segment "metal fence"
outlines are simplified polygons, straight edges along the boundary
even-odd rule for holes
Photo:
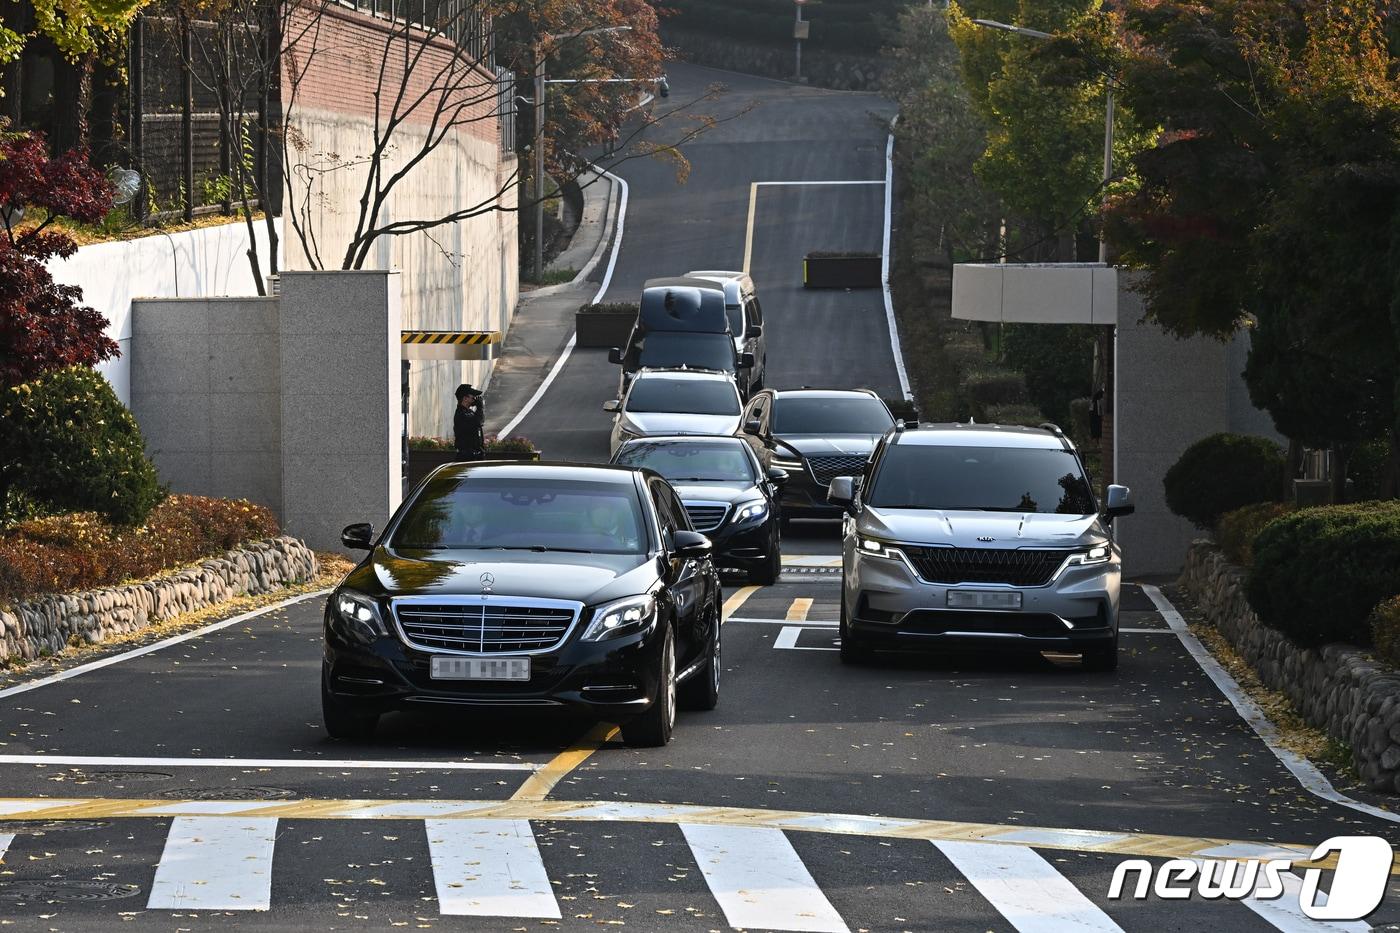
[[[516,77],[512,71],[498,66],[495,70],[497,81],[497,99],[496,110],[500,132],[500,145],[503,153],[514,153],[516,149],[516,141],[518,110],[516,96]]]

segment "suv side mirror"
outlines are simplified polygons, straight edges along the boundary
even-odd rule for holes
[[[762,336],[763,330],[762,326],[757,324],[749,324],[746,329],[745,338],[757,338]]]
[[[1135,510],[1135,506],[1131,500],[1131,493],[1129,487],[1121,485],[1109,485],[1107,491],[1105,514],[1108,520],[1132,514]]]
[[[691,560],[705,559],[711,557],[713,549],[710,539],[704,535],[693,531],[679,530],[673,534],[674,555],[682,559]]]
[[[742,353],[738,355],[737,366],[741,369],[750,369],[754,367],[755,363],[755,356],[751,353]]]
[[[852,476],[839,476],[832,479],[828,487],[827,500],[830,504],[842,507],[844,509],[849,510],[854,500],[854,481]]]
[[[601,408],[606,412],[617,412],[620,408],[620,399],[612,399],[604,402]]]
[[[622,365],[624,361],[621,348],[614,347],[609,349],[608,354],[608,361],[613,364]]]
[[[762,431],[762,423],[757,419],[750,419],[744,422],[742,430],[745,434],[756,436],[760,436]]]
[[[374,533],[373,526],[369,523],[352,523],[343,529],[341,535],[341,542],[346,548],[354,550],[372,550]]]
[[[786,470],[776,467],[772,467],[767,470],[766,475],[767,479],[775,486],[780,487],[787,483],[790,478],[789,474]]]

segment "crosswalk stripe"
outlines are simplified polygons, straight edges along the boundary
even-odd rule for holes
[[[483,820],[471,822],[433,819],[425,821],[433,875],[441,913],[447,915],[488,916],[560,919],[561,913],[528,820]]]
[[[1068,930],[1122,933],[1121,928],[1042,857],[1029,847],[954,841],[937,841],[933,843],[1012,926],[1021,933],[1061,933]]]
[[[270,906],[272,860],[278,819],[267,817],[177,817],[172,821],[147,904],[147,909],[268,910]]]
[[[784,626],[780,632],[774,643],[774,649],[790,649],[795,648],[798,639],[803,629],[797,626]]]
[[[1299,902],[1302,886],[1302,878],[1294,872],[1283,872],[1280,877],[1285,889],[1284,895],[1266,901],[1250,897],[1242,899],[1243,904],[1276,929],[1285,933],[1317,933],[1324,930],[1351,933],[1364,933],[1372,927],[1363,921],[1346,922],[1313,920],[1304,914]],[[1318,898],[1321,903],[1326,904],[1326,894],[1319,891]]]
[[[821,890],[782,831],[759,827],[719,826],[683,823],[680,827],[711,892],[732,927],[827,933],[849,933],[847,926]]]
[[[786,614],[786,620],[791,621],[805,621],[813,603],[813,598],[795,598],[789,607]]]
[[[14,834],[0,833],[0,864],[3,864],[8,849],[14,838]]]

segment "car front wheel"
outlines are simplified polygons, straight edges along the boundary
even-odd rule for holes
[[[1118,666],[1118,639],[1116,634],[1107,645],[1086,650],[1082,653],[1082,668],[1088,671],[1099,672],[1110,672],[1116,670]]]
[[[719,697],[721,668],[721,611],[716,605],[711,621],[714,632],[710,655],[703,669],[696,671],[687,682],[679,688],[678,694],[683,706],[687,709],[705,711],[716,709]]]
[[[322,690],[322,701],[323,721],[329,737],[338,740],[367,741],[373,738],[379,717],[377,714],[360,712],[333,695],[330,691],[323,675]]]
[[[660,661],[657,696],[647,712],[621,725],[622,736],[626,743],[634,747],[660,747],[669,743],[673,730],[676,716],[677,694],[675,648],[673,633],[668,625],[664,638]]]
[[[841,662],[848,665],[857,665],[868,663],[873,657],[872,649],[851,632],[846,609],[844,592],[840,597],[841,603],[839,628],[840,644],[840,650],[839,654]]]

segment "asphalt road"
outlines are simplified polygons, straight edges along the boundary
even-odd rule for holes
[[[386,717],[373,744],[329,742],[319,724],[320,599],[312,598],[170,646],[30,689],[0,689],[0,926],[19,930],[354,929],[586,930],[609,925],[645,930],[1326,930],[1287,908],[1289,896],[1267,903],[1107,899],[1113,866],[1130,855],[1161,862],[1229,839],[1234,855],[1354,833],[1396,838],[1395,824],[1321,799],[1302,788],[1208,677],[1140,588],[1125,592],[1123,662],[1115,674],[1085,674],[1072,659],[918,656],[844,668],[834,653],[837,577],[829,567],[834,531],[817,524],[787,539],[789,570],[774,588],[727,587],[722,701],[714,712],[684,714],[666,749],[577,745],[593,724],[497,714]],[[716,110],[759,105],[687,149],[694,168],[684,188],[661,163],[628,163],[631,205],[611,298],[631,294],[648,275],[742,263],[750,182],[881,178],[884,135],[867,114],[888,109],[880,100],[733,77]],[[879,246],[883,199],[877,186],[800,186],[759,189],[752,265],[770,319],[770,384],[897,385],[877,295],[802,293],[793,260],[808,248]],[[616,373],[599,354],[581,351],[520,429],[556,457],[597,457],[607,444],[602,410]],[[676,67],[674,100],[720,75]],[[1394,884],[1370,925],[1400,922]]]

